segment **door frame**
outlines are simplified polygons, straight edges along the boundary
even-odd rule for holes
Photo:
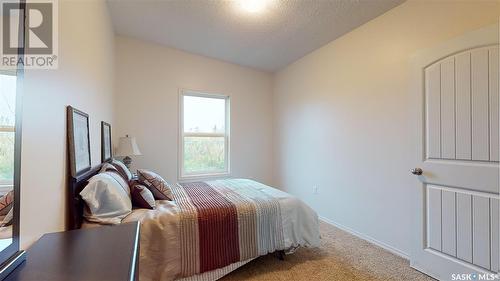
[[[426,67],[446,57],[468,50],[498,44],[499,32],[499,24],[497,23],[472,31],[428,49],[423,50],[412,56],[410,63],[410,82],[409,99],[411,111],[410,112],[410,121],[408,125],[412,128],[411,143],[411,168],[418,167],[426,158],[424,145],[426,136],[425,127],[426,118],[425,115],[425,80],[424,71]],[[414,175],[410,175],[414,181],[411,187],[410,195],[411,209],[410,213],[411,225],[410,266],[424,273],[437,279],[442,279],[445,272],[451,268],[441,269],[430,268],[415,261],[416,257],[422,254],[422,249],[426,248],[426,216],[425,212],[426,208],[426,198],[425,183],[422,182],[423,176],[418,176],[418,180]],[[460,268],[466,267],[481,273],[488,273],[490,272],[470,264],[453,260],[457,264],[456,272],[460,273]],[[441,258],[453,259],[443,254]]]

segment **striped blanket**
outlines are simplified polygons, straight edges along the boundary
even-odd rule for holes
[[[229,265],[233,263],[243,261],[276,251],[285,249],[280,205],[277,199],[249,184],[245,184],[240,181],[219,181],[184,183],[180,183],[172,187],[174,200],[180,209],[179,234],[180,238],[181,276],[185,277],[209,271]]]
[[[178,184],[172,187],[174,200],[157,200],[155,210],[137,208],[121,222],[141,221],[140,262],[140,281],[174,280],[191,281],[195,280],[212,281],[217,279],[238,267],[259,256],[279,250],[292,251],[299,247],[312,247],[319,246],[319,224],[317,214],[301,200],[282,191],[248,179],[226,179],[203,182]]]

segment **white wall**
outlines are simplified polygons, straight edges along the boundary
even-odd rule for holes
[[[100,163],[100,124],[102,120],[113,123],[113,69],[114,36],[106,4],[103,0],[76,1],[62,0],[59,4],[59,68],[55,70],[30,70],[25,72],[23,110],[23,126],[21,196],[21,247],[26,248],[44,233],[64,230],[66,219],[67,158],[66,147],[66,106],[71,105],[90,114],[91,159],[94,165]]]
[[[267,73],[184,52],[174,49],[125,37],[119,36],[116,39],[116,94],[115,121],[113,125],[113,135],[115,140],[126,134],[135,136],[143,156],[133,157],[133,168],[147,168],[155,171],[171,182],[176,182],[178,177],[179,88],[183,88],[221,94],[230,95],[231,111],[231,176],[252,178],[270,184],[272,176],[272,76]]]
[[[408,253],[410,248],[409,189],[415,179],[407,173],[410,167],[410,123],[408,112],[413,105],[408,103],[409,65],[411,55],[417,51],[464,33],[498,21],[499,9],[498,1],[409,1],[306,56],[276,74],[274,87],[275,181],[278,186],[303,199],[323,216],[330,220],[387,245],[403,253]],[[313,188],[316,184],[319,188],[319,194],[313,194]]]

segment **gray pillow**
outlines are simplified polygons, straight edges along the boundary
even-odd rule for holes
[[[132,210],[132,205],[128,185],[122,177],[113,172],[103,172],[92,177],[87,185],[80,193],[81,196],[87,205],[84,211],[84,216],[88,221],[106,224],[119,224],[123,218],[127,216]]]

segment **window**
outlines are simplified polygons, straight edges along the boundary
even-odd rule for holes
[[[180,165],[180,178],[226,175],[229,173],[229,97],[225,96],[204,94],[190,91],[182,91],[181,98],[181,122],[180,126],[181,130]]]
[[[0,74],[0,185],[12,185],[13,183],[14,170],[15,130],[15,111],[16,89],[16,76],[13,74],[2,72]]]

